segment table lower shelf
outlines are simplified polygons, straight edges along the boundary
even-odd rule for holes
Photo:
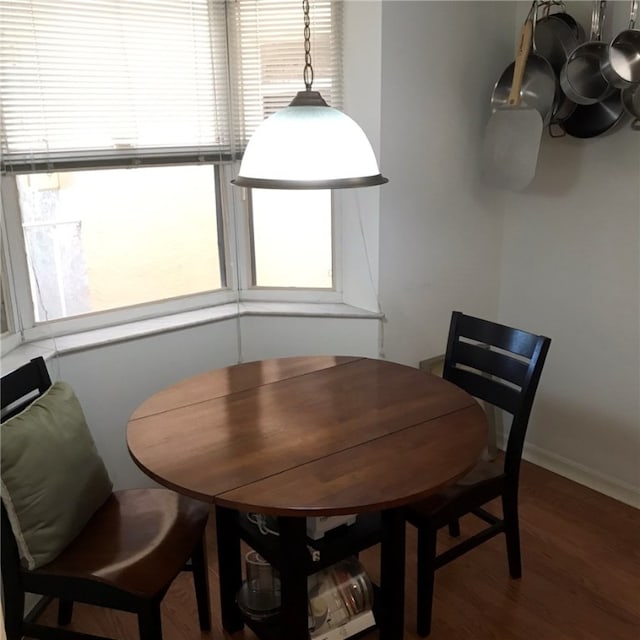
[[[351,555],[356,555],[360,552],[380,542],[381,538],[381,517],[379,513],[360,514],[353,525],[343,525],[326,533],[323,537],[317,540],[307,539],[307,545],[315,551],[315,561],[310,551],[306,569],[306,575],[311,575],[340,561]],[[280,569],[280,555],[278,541],[278,536],[271,534],[262,534],[253,523],[248,520],[245,514],[238,513],[239,530],[241,539],[254,549],[279,571]]]
[[[356,616],[343,625],[328,631],[309,636],[310,640],[341,640],[348,638],[351,640],[357,640],[365,636],[377,628],[375,620],[376,605],[374,603],[373,612]],[[276,615],[264,621],[258,621],[244,616],[244,622],[260,640],[281,640],[283,638],[279,615]],[[377,587],[373,586],[377,592]]]

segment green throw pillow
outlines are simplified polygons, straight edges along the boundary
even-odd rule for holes
[[[2,497],[18,546],[23,565],[30,569],[35,569],[51,561],[75,538],[97,509],[102,505],[112,492],[112,484],[89,430],[80,404],[72,388],[65,382],[57,382],[22,411],[1,425],[1,463]]]

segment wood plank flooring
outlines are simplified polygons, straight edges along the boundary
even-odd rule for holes
[[[640,640],[640,511],[609,498],[531,464],[523,463],[521,478],[520,507],[523,577],[519,580],[509,579],[503,535],[495,538],[439,570],[436,576],[432,640]],[[163,640],[224,639],[218,614],[217,567],[212,522],[209,523],[209,554],[214,626],[210,635],[199,632],[191,575],[180,575],[163,601]],[[124,640],[138,640],[136,616],[76,604],[71,628]],[[405,640],[415,640],[415,530],[408,526]],[[374,548],[360,556],[371,577],[378,578],[378,549]],[[471,535],[478,527],[473,516],[461,520],[462,536]],[[51,624],[55,619],[55,609],[51,605],[41,618]],[[237,640],[255,639],[248,630],[232,636]],[[438,543],[446,547],[450,538],[444,529]],[[379,635],[373,631],[366,640],[374,640]],[[489,508],[499,513],[497,504]]]

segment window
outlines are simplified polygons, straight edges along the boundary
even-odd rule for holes
[[[301,289],[334,290],[333,218],[330,192],[257,192],[244,199],[232,194],[229,179],[251,133],[265,117],[285,106],[302,86],[303,18],[300,0],[168,0],[164,2],[104,0],[80,5],[74,0],[4,0],[0,8],[0,136],[3,204],[13,270],[29,293],[16,295],[21,327],[92,314],[90,325],[100,326],[100,313],[131,308],[130,318],[163,312],[162,302],[176,300],[185,309],[227,301],[229,288],[239,288],[241,297],[253,289],[274,289],[277,297]],[[318,0],[311,3],[312,48],[315,86],[333,106],[341,106],[341,2]]]
[[[282,286],[312,288],[329,288],[333,287],[331,204],[331,192],[327,190],[309,191],[286,191],[254,189],[252,193],[253,267],[253,283],[260,287],[275,287]]]
[[[224,272],[220,265],[214,170],[211,166],[203,165],[17,175],[17,181],[33,303],[37,322],[50,320],[219,289],[225,284],[222,280]]]

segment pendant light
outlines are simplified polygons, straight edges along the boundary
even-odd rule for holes
[[[236,186],[267,189],[335,189],[380,185],[389,181],[380,174],[374,152],[365,134],[356,122],[340,111],[329,106],[318,92],[312,90],[313,76],[310,51],[309,0],[303,0],[305,63],[303,78],[306,89],[299,92],[288,106],[266,119],[253,134],[245,149],[238,177],[231,182]]]

